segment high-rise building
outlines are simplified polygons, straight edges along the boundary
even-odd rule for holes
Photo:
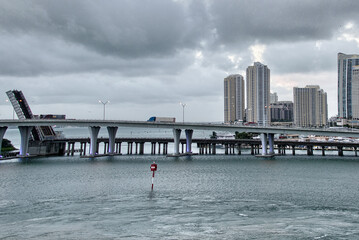
[[[224,120],[226,123],[233,122],[244,119],[244,112],[245,108],[244,97],[244,80],[242,75],[238,74],[233,74],[235,75],[230,75],[224,79]]]
[[[247,122],[255,122],[262,126],[269,125],[270,123],[270,69],[265,65],[259,62],[255,62],[253,66],[249,66],[246,71],[247,95]]]
[[[351,119],[355,118],[355,119],[359,118],[359,110],[358,112],[359,104],[358,98],[359,84],[359,79],[357,76],[357,71],[359,64],[359,55],[354,54],[350,55],[345,54],[341,53],[338,53],[338,116],[342,118]]]
[[[309,85],[304,88],[300,88],[296,87],[293,88],[294,102],[294,125],[302,127],[322,127],[326,125],[328,117],[327,102],[327,93],[322,90],[319,86],[315,85]]]
[[[272,93],[270,93],[270,103],[272,104],[273,103],[277,103],[278,101],[278,96],[276,92]]]
[[[293,102],[289,101],[278,101],[278,102],[270,104],[271,120],[271,122],[292,122],[293,120]]]

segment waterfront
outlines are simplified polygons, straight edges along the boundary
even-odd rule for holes
[[[268,160],[247,155],[235,156],[194,156],[187,158],[167,158],[163,156],[119,156],[98,158],[93,160],[70,157],[35,158],[24,161],[14,160],[0,162],[0,239],[358,239],[359,235],[358,172],[359,160],[353,157],[289,156],[281,156]],[[150,192],[151,174],[149,168],[152,159],[158,162],[158,170],[156,174],[154,191]]]

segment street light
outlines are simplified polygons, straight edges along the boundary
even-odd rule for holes
[[[98,100],[100,101],[98,102],[103,104],[103,120],[105,120],[105,107],[107,103],[110,103],[110,101],[102,102],[104,101]]]
[[[184,109],[186,105],[185,103],[180,102],[181,107],[182,105],[183,111],[183,124],[184,122]]]

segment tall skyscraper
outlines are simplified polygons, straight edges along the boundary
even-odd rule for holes
[[[348,119],[359,118],[359,110],[358,112],[359,104],[358,98],[359,86],[359,79],[356,71],[359,65],[359,55],[354,54],[348,55],[342,53],[338,53],[338,116],[344,118]]]
[[[269,125],[270,121],[270,70],[267,66],[262,64],[259,62],[255,62],[253,66],[249,66],[246,71],[247,95],[247,122],[255,122],[262,126]]]
[[[296,87],[293,88],[294,102],[294,125],[302,127],[321,127],[326,125],[328,117],[327,100],[327,93],[322,90],[319,86],[315,85],[309,85],[304,88],[300,88]]]
[[[244,119],[244,111],[245,107],[244,100],[244,81],[243,77],[239,74],[233,74],[235,75],[230,75],[224,79],[224,120],[226,123],[233,122]]]

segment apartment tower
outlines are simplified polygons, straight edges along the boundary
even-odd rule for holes
[[[244,119],[244,111],[245,107],[244,102],[244,80],[242,75],[238,74],[230,75],[224,79],[224,122],[227,123],[233,122]]]
[[[359,90],[359,80],[357,70],[359,66],[359,55],[353,54],[349,55],[341,53],[338,53],[338,116],[342,118],[351,119],[359,119],[359,110],[358,112],[359,104],[358,94]]]
[[[327,93],[322,90],[319,86],[315,85],[309,85],[304,88],[300,88],[296,87],[293,88],[294,102],[294,125],[301,127],[322,127],[326,125],[328,117],[327,100]]]
[[[255,62],[253,66],[249,66],[246,71],[247,95],[247,122],[254,122],[261,126],[265,126],[270,124],[270,69],[265,65],[259,62]]]

